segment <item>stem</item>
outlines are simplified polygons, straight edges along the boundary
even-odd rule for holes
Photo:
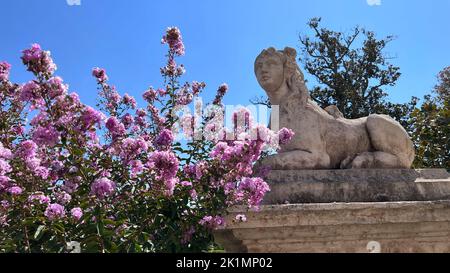
[[[31,248],[29,240],[28,231],[27,227],[28,226],[24,225],[24,230],[25,234],[26,244],[28,249],[28,253],[31,253]],[[24,220],[26,217],[25,213],[22,214]]]

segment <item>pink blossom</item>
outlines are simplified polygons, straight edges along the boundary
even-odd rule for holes
[[[135,138],[127,138],[122,140],[122,143],[120,149],[120,156],[124,159],[129,160],[136,157],[143,152],[147,151],[148,147],[147,142],[141,138],[133,139]]]
[[[204,175],[208,168],[208,163],[205,161],[200,161],[195,164],[195,176],[197,180],[200,180]]]
[[[197,199],[198,195],[197,191],[195,189],[191,189],[189,192],[190,197],[193,199]]]
[[[109,131],[114,139],[115,139],[124,135],[125,135],[126,131],[124,124],[123,124],[115,117],[110,117],[107,121],[106,123],[106,127]]]
[[[166,122],[165,118],[164,118],[159,115],[159,111],[155,106],[150,104],[148,107],[147,107],[150,112],[152,119],[156,125],[160,128],[163,128],[164,126],[165,120]]]
[[[198,94],[201,93],[206,86],[207,85],[203,82],[201,82],[193,81],[192,84],[192,92],[194,96],[200,95]]]
[[[34,117],[33,118],[30,123],[31,126],[37,126],[42,123],[46,123],[45,122],[48,118],[48,113],[45,111],[41,111]]]
[[[164,192],[167,197],[169,197],[173,195],[175,187],[178,184],[179,180],[178,178],[174,177],[173,178],[167,179],[164,180],[165,191]]]
[[[60,204],[65,205],[69,203],[72,199],[71,195],[65,192],[59,192],[55,194],[56,199]]]
[[[153,103],[157,95],[157,92],[151,87],[143,93],[143,97],[145,101],[146,100],[149,103]]]
[[[170,151],[156,151],[151,153],[149,157],[149,161],[154,167],[157,170],[159,179],[165,180],[169,180],[175,177],[177,173],[179,165],[179,161],[174,153]]]
[[[167,91],[165,89],[161,88],[160,88],[156,90],[158,91],[157,92],[160,97],[161,95],[161,97],[166,95],[167,93]]]
[[[23,50],[22,54],[23,52],[22,60],[25,62],[37,61],[42,57],[43,53],[39,44],[32,44],[32,47],[29,49]]]
[[[63,84],[63,80],[59,77],[51,77],[53,78],[49,79],[47,83],[49,91],[49,95],[51,98],[55,98],[56,97],[67,93],[68,87],[66,84]]]
[[[51,204],[50,203],[44,213],[45,216],[51,221],[57,220],[62,218],[65,217],[65,210],[63,206],[59,204],[55,203]]]
[[[1,142],[0,143],[0,158],[9,159],[13,158],[12,157],[12,153],[10,149],[5,148]]]
[[[53,74],[57,67],[53,62],[50,51],[43,51],[39,44],[33,44],[31,48],[23,51],[22,59],[23,63],[27,66],[28,70],[36,74],[44,73],[49,75]]]
[[[37,83],[33,81],[30,81],[23,85],[21,89],[20,97],[22,101],[27,102],[33,100],[39,99],[40,97],[40,87]]]
[[[0,175],[0,192],[1,192],[8,188],[9,186],[10,188],[10,183],[11,179],[9,177]]]
[[[134,122],[134,118],[131,114],[127,113],[121,118],[121,121],[127,129],[131,127],[131,126]]]
[[[230,146],[225,142],[218,142],[211,151],[210,156],[217,159],[221,161],[225,161],[229,160],[232,156],[233,154],[233,150],[232,146]]]
[[[9,63],[5,62],[0,62],[0,82],[8,80],[11,66]]]
[[[50,202],[50,198],[42,193],[36,193],[31,195],[30,195],[28,199],[28,202],[32,203],[38,200],[39,204],[49,204]]]
[[[180,184],[185,187],[192,187],[192,182],[188,181],[182,181]]]
[[[47,179],[49,176],[50,170],[48,168],[41,166],[40,166],[33,170],[34,175],[43,179]]]
[[[166,66],[161,68],[160,70],[162,75],[167,76],[174,77],[178,77],[184,74],[185,73],[185,69],[183,65],[178,66],[175,62],[174,60],[171,60]]]
[[[71,210],[71,216],[77,221],[79,221],[82,217],[83,216],[83,212],[81,208],[77,207],[72,209]]]
[[[214,98],[213,104],[218,105],[220,104],[224,96],[228,90],[228,85],[225,83],[224,83],[220,85],[217,91],[215,99]]]
[[[98,108],[108,112],[108,118],[102,112],[83,104],[76,93],[68,93],[69,88],[60,77],[52,74],[56,68],[48,52],[43,50],[36,44],[23,52],[22,60],[29,70],[35,74],[35,80],[19,85],[9,82],[10,64],[0,63],[0,80],[5,102],[1,110],[6,113],[5,133],[0,143],[0,199],[7,199],[0,201],[0,225],[12,225],[5,230],[7,237],[23,227],[12,217],[24,214],[31,219],[45,215],[49,221],[63,220],[66,233],[59,241],[62,245],[46,246],[45,250],[65,248],[64,239],[88,238],[99,231],[90,228],[93,222],[99,223],[103,219],[113,219],[119,227],[105,222],[105,229],[117,232],[115,240],[127,243],[128,238],[124,235],[134,231],[145,221],[147,226],[142,230],[157,246],[160,242],[157,234],[166,224],[159,227],[155,217],[166,212],[161,210],[173,205],[172,211],[180,210],[175,224],[180,230],[177,235],[188,251],[196,229],[203,225],[195,242],[207,238],[205,232],[224,225],[224,218],[219,215],[232,205],[245,205],[252,207],[259,205],[269,187],[261,178],[254,177],[253,166],[269,142],[286,143],[294,134],[283,129],[276,133],[261,125],[253,127],[250,111],[242,109],[232,116],[235,127],[229,133],[223,127],[224,112],[222,101],[229,88],[226,84],[220,85],[211,106],[214,112],[206,114],[204,123],[191,115],[180,118],[185,133],[191,137],[202,129],[209,129],[212,134],[188,143],[181,151],[174,141],[171,113],[177,106],[190,104],[207,86],[204,82],[193,81],[182,84],[179,76],[185,73],[185,68],[175,58],[184,54],[184,46],[180,32],[177,28],[169,28],[162,39],[168,46],[167,62],[162,69],[164,86],[157,90],[150,88],[144,92],[145,109],[137,108],[136,100],[128,94],[121,96],[114,86],[107,84],[108,77],[104,69],[94,68],[91,74],[96,78],[100,96]],[[193,108],[197,114],[203,106],[197,100]],[[246,221],[245,215],[238,215],[236,221]],[[197,224],[192,226],[192,218]],[[31,240],[31,245],[38,242]]]
[[[172,144],[174,138],[173,137],[172,131],[168,129],[163,129],[158,135],[155,141],[155,144],[159,146],[164,146],[162,147],[168,146]]]
[[[98,82],[102,83],[107,81],[108,79],[108,77],[105,70],[101,68],[96,67],[92,69],[92,74],[98,81]]]
[[[225,222],[223,217],[219,216],[204,216],[199,222],[200,225],[204,226],[209,229],[217,229],[217,228],[225,225]]]
[[[2,176],[12,171],[12,169],[9,163],[4,160],[0,158],[0,176]]]
[[[82,178],[78,176],[76,177],[71,178],[67,180],[66,180],[62,186],[62,189],[67,192],[69,193],[73,193],[77,190],[82,179]]]
[[[147,114],[146,110],[141,108],[136,110],[136,115],[140,117],[145,117]]]
[[[89,106],[86,106],[81,116],[81,121],[83,125],[83,129],[86,130],[95,125],[96,123],[99,127],[105,117],[101,112],[96,110]]]
[[[191,164],[189,165],[184,165],[183,168],[183,173],[186,177],[191,178],[195,177],[195,165]]]
[[[180,105],[187,105],[191,103],[193,99],[194,95],[191,91],[188,83],[187,83],[178,91],[177,96],[177,104]]]
[[[184,55],[185,51],[184,46],[182,39],[181,33],[177,27],[169,27],[166,32],[162,39],[162,43],[165,44],[167,43],[169,45],[170,51],[178,55]]]
[[[133,109],[135,109],[137,105],[135,98],[129,95],[130,94],[125,94],[122,100],[124,104],[128,106]]]
[[[41,160],[39,158],[32,156],[34,157],[31,157],[25,158],[25,162],[27,167],[32,171],[36,170],[39,166],[40,168]]]
[[[245,192],[248,196],[248,204],[251,206],[259,206],[266,192],[270,191],[270,189],[267,183],[262,179],[258,177],[254,177],[256,178],[244,178],[239,184],[239,190]]]
[[[25,127],[24,126],[20,126],[14,125],[13,127],[12,125],[11,131],[15,134],[19,135],[23,135],[25,131]]]
[[[292,139],[295,134],[293,130],[285,128],[282,128],[278,133],[279,140],[279,144],[283,144],[282,145],[286,144]]]
[[[21,159],[26,159],[35,157],[37,148],[37,144],[34,141],[30,140],[25,140],[19,144],[19,146],[16,152],[16,156],[23,158]]]
[[[46,145],[50,147],[55,146],[59,140],[60,135],[56,129],[52,126],[48,125],[44,127],[40,126],[35,129],[32,137],[33,141],[39,145]]]
[[[103,199],[110,196],[114,193],[116,187],[115,183],[107,178],[103,177],[94,181],[94,182],[91,186],[91,194],[96,195],[99,199]]]
[[[134,179],[137,175],[137,174],[143,171],[144,167],[142,163],[142,161],[138,160],[133,160],[129,162],[131,169],[131,175]]]
[[[7,191],[12,195],[18,195],[22,194],[23,190],[21,187],[17,186],[12,186],[14,187],[10,187]]]

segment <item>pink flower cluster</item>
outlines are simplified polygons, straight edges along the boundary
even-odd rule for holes
[[[157,174],[157,179],[159,179],[167,181],[172,179],[176,176],[179,166],[179,161],[177,157],[173,152],[169,151],[155,151],[149,155],[148,167],[154,169]]]
[[[180,31],[177,27],[171,27],[167,29],[166,33],[167,34],[163,36],[162,41],[163,44],[168,44],[171,52],[173,52],[178,55],[180,56],[185,54],[185,50]]]
[[[45,216],[51,221],[57,220],[62,218],[65,217],[65,210],[63,206],[59,204],[55,203],[51,204],[50,203],[44,213]]]
[[[113,139],[116,139],[125,135],[126,131],[126,129],[123,123],[122,123],[115,117],[111,117],[107,120],[106,125],[106,127],[109,131],[111,134]]]
[[[221,103],[222,99],[227,92],[228,90],[228,85],[224,83],[220,85],[217,91],[216,96],[213,102],[213,104],[218,105]]]
[[[174,27],[167,28],[167,30],[161,41],[164,44],[169,44],[169,54],[168,61],[166,66],[161,68],[161,74],[166,76],[173,77],[179,77],[185,73],[185,69],[183,65],[177,65],[175,61],[175,56],[181,56],[185,54],[185,48],[183,43],[181,34],[178,28]]]
[[[71,216],[77,221],[81,219],[83,215],[83,212],[81,208],[77,207],[71,210]]]
[[[63,242],[94,237],[99,241],[114,240],[108,245],[139,245],[134,241],[130,244],[126,240],[141,240],[139,247],[147,246],[150,240],[158,240],[158,232],[168,228],[179,229],[181,234],[176,243],[182,242],[184,248],[191,247],[190,241],[208,238],[200,233],[225,225],[222,215],[228,207],[234,205],[258,206],[269,188],[266,182],[254,172],[253,166],[262,156],[264,149],[273,144],[286,144],[295,134],[286,128],[274,133],[265,126],[255,125],[248,110],[240,109],[233,117],[234,126],[231,131],[225,130],[216,118],[223,114],[222,99],[228,91],[228,85],[220,84],[212,105],[218,111],[203,123],[191,115],[180,118],[186,133],[193,136],[198,126],[211,131],[212,138],[189,139],[186,143],[177,142],[175,133],[177,118],[172,115],[174,110],[188,106],[206,87],[205,82],[191,81],[181,85],[179,77],[185,72],[184,66],[176,63],[175,58],[186,53],[179,28],[168,28],[161,42],[168,45],[167,64],[161,69],[165,86],[161,88],[148,88],[142,96],[146,105],[139,109],[134,97],[127,94],[121,96],[114,86],[110,85],[106,70],[96,67],[91,71],[98,85],[99,97],[99,109],[84,105],[76,93],[71,93],[63,79],[53,74],[57,68],[49,53],[36,44],[23,51],[22,61],[35,78],[23,84],[13,84],[9,82],[10,64],[0,62],[0,95],[2,123],[6,125],[1,128],[0,147],[0,241],[4,233],[10,239],[33,231],[36,238],[28,242],[15,242],[24,250],[31,244],[49,245],[39,241],[39,232],[45,224],[45,233],[58,238]],[[93,231],[91,223],[98,223],[98,230]],[[163,245],[167,242],[159,241],[153,245]],[[25,218],[30,226],[22,226]],[[65,249],[65,244],[54,250]],[[61,225],[66,231],[61,234]],[[245,215],[239,218],[245,222]],[[32,249],[41,249],[35,245]]]
[[[172,143],[174,139],[172,131],[168,129],[163,129],[158,135],[155,141],[155,144],[160,147],[167,147],[172,144]]]
[[[0,82],[5,81],[7,81],[9,79],[9,75],[11,66],[9,63],[5,62],[0,62]]]
[[[288,143],[294,137],[295,133],[293,130],[287,128],[283,128],[278,132],[279,142],[279,143],[283,145]]]
[[[33,44],[31,48],[23,51],[22,62],[27,66],[28,70],[32,72],[37,75],[42,74],[52,75],[57,68],[52,59],[49,51],[43,51],[39,44]]]
[[[91,194],[95,195],[97,198],[102,199],[106,198],[113,195],[115,191],[116,186],[114,182],[107,178],[103,177],[94,181],[91,186]]]
[[[239,184],[238,189],[242,192],[240,193],[245,192],[247,196],[247,203],[251,206],[259,206],[266,192],[270,191],[270,189],[267,183],[262,179],[258,177],[252,178],[245,177]]]
[[[108,77],[105,70],[101,68],[95,67],[92,71],[92,75],[96,78],[97,78],[98,81],[102,83],[107,81],[108,79]]]
[[[209,229],[217,229],[217,228],[225,225],[225,221],[223,217],[219,216],[204,216],[199,222],[199,224]]]

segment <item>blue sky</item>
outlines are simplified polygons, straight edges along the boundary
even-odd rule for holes
[[[298,35],[307,31],[306,23],[308,19],[317,16],[322,17],[324,26],[337,30],[346,31],[358,24],[376,32],[379,38],[391,34],[399,37],[387,47],[387,53],[398,57],[391,62],[401,67],[402,76],[395,87],[389,90],[391,101],[406,102],[412,95],[420,97],[429,92],[436,82],[436,74],[443,68],[450,65],[450,33],[448,12],[450,8],[450,0],[415,1],[399,0],[381,0],[381,5],[369,5],[366,0],[229,0],[223,1],[203,0],[179,1],[119,0],[81,0],[80,6],[69,6],[66,0],[2,0],[0,4],[3,26],[0,38],[0,60],[6,60],[14,66],[10,77],[15,81],[24,82],[32,77],[20,63],[20,51],[34,42],[40,43],[43,48],[50,50],[58,68],[57,74],[64,78],[71,90],[79,93],[83,102],[95,105],[96,86],[91,74],[92,67],[99,66],[107,69],[111,81],[122,93],[126,92],[137,97],[150,85],[157,87],[161,84],[159,68],[164,62],[165,47],[159,43],[162,35],[167,26],[178,26],[182,31],[187,54],[179,60],[187,67],[186,81],[205,81],[208,87],[204,95],[205,101],[214,95],[217,86],[226,81],[231,88],[224,103],[247,105],[250,98],[264,94],[253,75],[253,61],[262,49],[272,46],[279,48],[286,46],[298,48]]]

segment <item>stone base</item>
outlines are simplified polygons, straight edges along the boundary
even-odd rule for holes
[[[416,201],[412,202],[364,203],[306,204],[262,206],[259,212],[248,212],[244,209],[234,208],[227,217],[227,225],[226,229],[217,230],[214,235],[217,242],[223,246],[227,252],[274,253],[362,253],[373,252],[392,253],[396,252],[409,253],[425,252],[430,253],[450,252],[450,201]],[[247,221],[242,223],[234,221],[236,215],[241,213],[247,215]]]
[[[426,169],[422,170],[402,169],[386,169],[382,170],[372,169],[348,169],[344,170],[296,170],[290,171],[272,170],[267,180],[272,190],[267,194],[263,203],[269,204],[319,203],[342,202],[377,202],[400,201],[422,201],[445,200],[450,199],[450,174],[444,169]]]
[[[445,170],[320,170],[272,171],[267,180],[271,187],[271,192],[266,195],[264,204],[258,212],[249,212],[244,208],[234,208],[226,218],[227,227],[215,232],[215,240],[229,252],[259,252],[332,253],[377,252],[450,252],[450,174]],[[235,222],[236,214],[245,214],[248,220],[243,223]]]

